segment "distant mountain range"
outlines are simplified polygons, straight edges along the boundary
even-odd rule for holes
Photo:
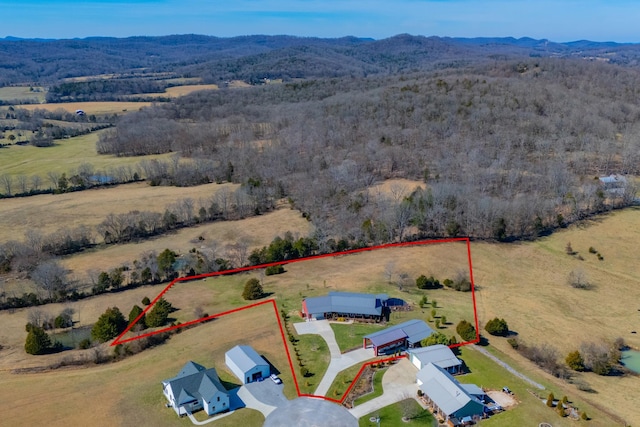
[[[606,42],[578,41],[563,43],[527,38],[449,38],[400,35],[380,40],[351,37],[330,39],[256,35],[225,38],[197,35],[175,35],[156,37],[133,37],[125,38],[93,37],[81,39],[22,39],[8,36],[0,40],[0,85],[27,83],[53,84],[65,78],[113,73],[168,73],[176,76],[199,77],[208,82],[217,82],[234,79],[253,81],[265,78],[300,78],[393,73],[442,67],[460,66],[481,60],[514,59],[519,57],[554,56],[596,59],[629,66],[638,66],[640,58],[640,44]]]

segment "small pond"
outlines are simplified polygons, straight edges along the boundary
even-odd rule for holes
[[[635,372],[640,374],[640,351],[634,350],[623,350],[622,353],[622,361],[625,367]]]
[[[49,334],[52,342],[58,341],[66,348],[77,348],[79,342],[83,340],[91,337],[91,326],[86,326],[78,328],[74,328],[61,332]]]

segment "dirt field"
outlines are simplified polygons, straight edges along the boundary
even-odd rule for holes
[[[123,213],[140,209],[163,212],[166,206],[180,199],[191,198],[195,200],[207,199],[222,189],[234,190],[238,186],[234,184],[210,184],[185,188],[171,187],[152,187],[145,183],[133,183],[107,188],[100,188],[77,192],[54,195],[41,195],[24,198],[4,199],[0,200],[0,241],[15,239],[21,240],[27,229],[35,229],[47,233],[57,230],[62,226],[95,225],[103,221],[108,213]]]
[[[490,398],[504,409],[508,409],[514,407],[518,402],[510,395],[502,391],[492,390],[488,390],[487,394]]]

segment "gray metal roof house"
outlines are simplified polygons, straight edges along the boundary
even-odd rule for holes
[[[270,376],[270,366],[252,347],[245,345],[238,345],[225,353],[225,362],[229,369],[245,384],[261,380]]]
[[[458,359],[450,348],[441,344],[437,344],[426,347],[409,349],[407,352],[408,357],[412,364],[416,366],[419,370],[426,366],[428,363],[432,363],[444,369],[451,374],[459,373],[463,365],[462,361]]]
[[[175,378],[162,381],[163,393],[168,401],[168,406],[173,408],[178,415],[183,416],[204,409],[207,414],[210,415],[225,411],[229,409],[229,396],[226,390],[222,385],[214,368],[207,369],[203,366],[189,360]]]
[[[363,348],[373,347],[376,357],[380,352],[401,348],[411,348],[418,344],[424,339],[431,335],[433,331],[424,321],[417,319],[413,319],[408,321],[365,336],[363,338]]]
[[[466,389],[467,385],[462,385],[445,370],[432,363],[429,363],[417,373],[417,382],[427,401],[433,405],[435,413],[445,419],[454,418],[462,419],[466,417],[479,418],[483,417],[484,413],[484,404]],[[475,392],[480,389],[476,387],[470,391]]]
[[[386,302],[389,297],[385,294],[377,294],[379,295],[357,293],[339,292],[332,291],[326,296],[306,298],[302,303],[302,315],[308,319],[317,319],[341,317],[356,318],[367,318],[377,320],[381,320],[386,313]]]

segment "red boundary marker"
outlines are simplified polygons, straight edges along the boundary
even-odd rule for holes
[[[407,357],[405,355],[375,360],[363,363],[359,371],[344,394],[341,400],[332,399],[328,397],[301,393],[286,340],[284,330],[275,300],[271,299],[248,305],[169,327],[128,338],[123,338],[140,319],[146,314],[163,295],[177,283],[182,282],[255,270],[272,266],[289,264],[323,258],[333,257],[396,247],[419,246],[433,244],[457,242],[466,242],[473,306],[476,335],[474,340],[450,345],[451,349],[465,345],[478,343],[480,339],[475,293],[475,287],[472,268],[470,240],[468,237],[446,239],[395,243],[387,244],[301,258],[227,270],[174,279],[170,282],[136,318],[109,346],[115,346],[158,334],[190,326],[230,314],[268,304],[272,305],[278,324],[284,349],[287,357],[297,393],[299,397],[321,398],[339,404],[343,404],[345,399],[357,382],[366,367],[378,363],[392,361]]]

